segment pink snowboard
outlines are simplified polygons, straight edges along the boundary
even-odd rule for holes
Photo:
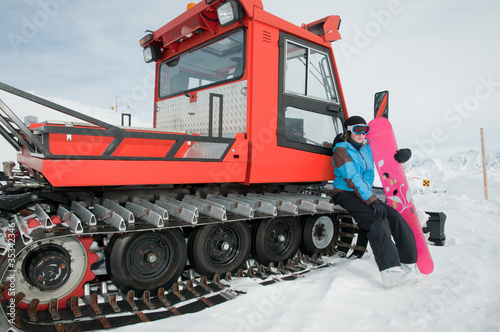
[[[428,248],[427,243],[418,218],[404,171],[403,166],[394,159],[394,155],[398,149],[392,126],[388,120],[384,117],[380,117],[370,121],[370,131],[367,137],[372,150],[376,168],[381,179],[383,188],[389,204],[399,212],[404,218],[412,229],[415,237],[418,256],[417,266],[422,273],[429,274],[433,271],[433,262]]]

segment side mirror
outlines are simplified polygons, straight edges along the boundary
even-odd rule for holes
[[[375,94],[374,107],[374,118],[381,117],[389,118],[388,117],[388,113],[389,109],[388,104],[389,92],[387,91],[383,91]]]

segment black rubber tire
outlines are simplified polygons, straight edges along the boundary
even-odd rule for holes
[[[294,256],[298,249],[301,242],[301,228],[298,221],[295,218],[289,217],[277,218],[266,219],[259,223],[256,228],[253,235],[253,245],[252,252],[253,256],[259,263],[267,266],[271,263],[285,262]]]
[[[332,252],[337,242],[339,231],[339,225],[337,220],[325,215],[316,215],[308,217],[305,221],[303,228],[301,249],[304,254],[312,256],[314,254],[320,254],[328,251]]]
[[[156,295],[158,289],[162,287],[166,290],[174,284],[182,273],[186,264],[187,256],[187,251],[184,237],[181,231],[176,228],[157,232],[145,232],[127,233],[120,235],[114,235],[108,245],[106,253],[106,265],[108,273],[111,279],[120,290],[125,293],[133,289],[136,296],[140,297],[145,290],[150,290],[151,295]]]
[[[228,223],[208,225],[199,227],[190,234],[188,242],[188,253],[189,261],[194,270],[201,275],[211,278],[216,274],[223,275],[227,272],[235,272],[244,265],[249,256],[251,247],[251,235],[249,226],[244,222],[232,222]]]

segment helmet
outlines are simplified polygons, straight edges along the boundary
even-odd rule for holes
[[[344,132],[347,132],[347,127],[350,126],[360,124],[367,124],[367,122],[360,116],[350,116],[344,123]]]

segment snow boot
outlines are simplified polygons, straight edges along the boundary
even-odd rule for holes
[[[415,283],[420,282],[423,280],[423,276],[419,270],[417,266],[417,264],[409,264],[401,263],[401,269],[406,272],[411,274],[412,275],[412,279],[411,282]]]
[[[381,271],[382,278],[385,290],[393,289],[392,288],[404,285],[411,282],[413,277],[413,273],[408,273],[399,266],[395,266],[397,267],[392,267]]]

